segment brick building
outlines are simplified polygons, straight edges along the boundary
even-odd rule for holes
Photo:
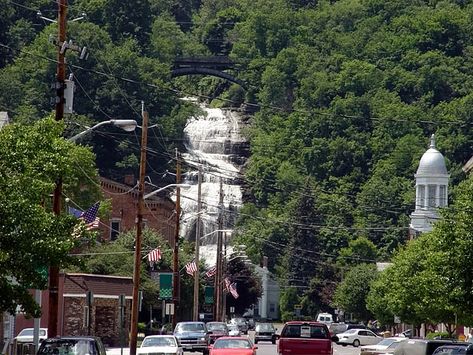
[[[137,208],[137,200],[138,190],[133,186],[136,186],[136,181],[132,175],[127,175],[123,184],[112,180],[101,177],[100,180],[103,194],[105,198],[111,200],[112,210],[109,218],[102,221],[100,228],[102,231],[102,236],[104,240],[115,240],[120,232],[128,231],[135,228],[135,224]],[[163,194],[153,196],[145,200],[145,209],[143,218],[145,226],[154,229],[162,234],[167,241],[173,246],[173,241],[176,221],[175,210],[175,203],[166,196],[164,191]]]
[[[95,335],[101,337],[106,346],[120,346],[120,318],[119,295],[125,295],[124,322],[123,332],[124,336],[124,344],[128,343],[128,337],[130,326],[133,282],[131,277],[74,273],[61,273],[59,277],[59,288],[58,335]],[[22,314],[18,314],[13,318],[4,313],[1,340],[11,337],[15,337],[23,328],[33,328],[33,319],[28,319]],[[43,290],[41,299],[42,315],[40,322],[40,328],[47,328],[49,303],[48,298],[48,290]],[[87,295],[88,290],[94,295],[91,305],[89,328],[85,320],[86,315]]]

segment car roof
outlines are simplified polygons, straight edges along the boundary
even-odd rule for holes
[[[91,336],[59,336],[57,337],[49,338],[44,341],[50,342],[60,340],[100,340],[100,338],[99,337]]]
[[[314,321],[290,321],[286,322],[286,325],[311,325],[326,326],[326,324],[320,322]]]
[[[226,337],[220,337],[215,341],[224,340],[246,340],[250,342],[252,341],[247,337],[245,336],[234,337],[230,337],[224,336]]]

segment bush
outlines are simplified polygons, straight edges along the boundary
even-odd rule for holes
[[[448,333],[449,332],[432,332],[427,334],[426,338],[431,340],[432,339],[449,339],[450,337]]]

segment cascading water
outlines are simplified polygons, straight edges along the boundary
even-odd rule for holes
[[[248,150],[248,144],[240,133],[243,123],[241,115],[234,111],[208,107],[201,104],[204,115],[190,118],[185,127],[185,144],[187,152],[183,155],[184,160],[191,166],[202,166],[201,198],[202,204],[201,213],[202,229],[201,254],[209,265],[214,265],[216,256],[216,245],[218,225],[220,184],[221,178],[223,183],[223,224],[222,229],[227,230],[233,229],[237,213],[242,203],[241,178],[240,170]],[[189,240],[195,240],[197,215],[198,177],[197,167],[194,171],[186,174],[184,183],[191,184],[190,188],[181,190],[181,236]],[[231,231],[228,235],[227,242],[231,237]]]

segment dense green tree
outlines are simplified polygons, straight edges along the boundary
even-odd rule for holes
[[[371,283],[376,280],[377,274],[376,266],[372,264],[361,264],[352,267],[344,276],[341,282],[336,289],[333,302],[336,307],[344,311],[345,314],[352,313],[356,319],[366,322],[372,318],[372,313],[366,308],[366,299],[371,287]]]
[[[0,310],[14,313],[18,305],[27,315],[39,315],[40,309],[27,289],[32,288],[44,289],[48,281],[40,274],[52,265],[67,266],[73,262],[69,254],[73,248],[79,246],[87,235],[84,228],[79,228],[77,219],[66,214],[58,216],[52,214],[50,196],[55,187],[55,182],[62,178],[64,194],[79,202],[90,202],[98,197],[94,157],[90,150],[65,140],[61,137],[63,125],[50,119],[44,119],[31,126],[14,124],[3,127],[0,131],[0,148],[2,152],[0,159],[0,278]],[[79,191],[82,198],[76,200]]]
[[[229,291],[226,295],[226,308],[234,306],[236,314],[242,315],[251,307],[257,303],[262,294],[262,287],[260,278],[253,269],[240,258],[234,258],[228,261],[225,277],[229,279],[231,283],[235,283],[238,294],[238,298],[235,299]]]

